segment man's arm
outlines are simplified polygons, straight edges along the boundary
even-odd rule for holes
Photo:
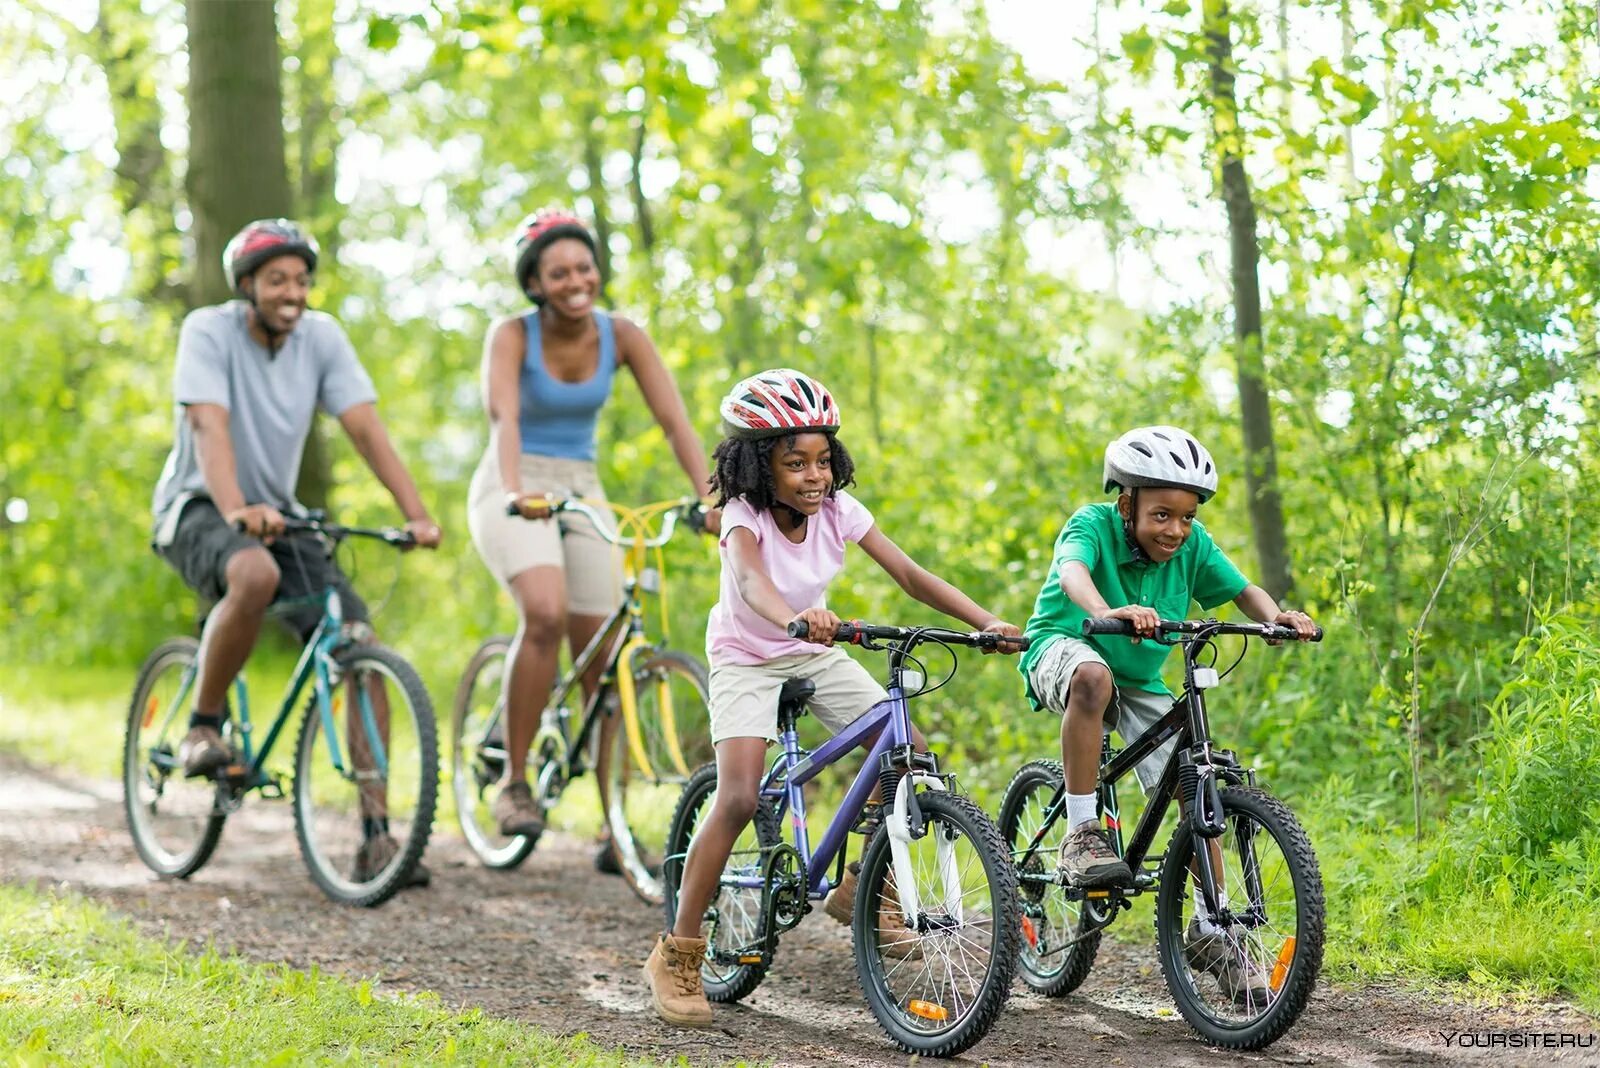
[[[1294,628],[1302,639],[1311,639],[1316,632],[1315,625],[1309,616],[1302,612],[1282,610],[1273,597],[1259,586],[1251,584],[1234,600],[1234,604],[1251,619],[1260,623],[1273,623]]]
[[[416,538],[419,545],[430,548],[438,545],[443,533],[430,516],[405,465],[395,450],[374,404],[362,403],[345,410],[338,418],[345,431],[368,466],[388,490],[407,521],[406,527]]]
[[[282,533],[284,526],[283,515],[270,504],[247,504],[238,483],[236,461],[230,430],[230,411],[221,404],[198,403],[185,405],[184,412],[194,440],[197,457],[207,491],[219,513],[231,524],[242,523],[244,532],[252,535],[269,537]]]

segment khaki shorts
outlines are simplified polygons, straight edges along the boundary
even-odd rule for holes
[[[810,711],[833,735],[889,696],[881,685],[841,648],[826,648],[818,652],[782,656],[758,665],[713,663],[709,676],[709,716],[713,744],[732,737],[756,737],[777,741],[778,696],[783,683],[790,678],[808,678],[816,684],[816,692],[807,705]]]
[[[1064,714],[1073,675],[1080,666],[1091,662],[1108,668],[1103,659],[1090,643],[1068,636],[1062,636],[1055,639],[1032,666],[1030,680],[1034,693],[1045,707],[1059,714]],[[1113,698],[1105,711],[1105,732],[1116,729],[1126,743],[1137,738],[1169,711],[1175,699],[1171,695],[1153,693],[1132,688],[1115,687]],[[1136,766],[1136,774],[1147,795],[1157,784],[1176,743],[1174,736]]]
[[[565,571],[568,611],[574,614],[604,616],[622,602],[620,552],[597,533],[587,516],[568,512],[552,519],[530,520],[505,514],[505,492],[492,446],[475,470],[469,490],[468,524],[473,544],[495,578],[506,587],[520,573],[536,567],[558,567]],[[592,462],[525,454],[519,460],[520,482],[524,492],[604,500],[605,495]],[[607,512],[607,529],[616,529]]]

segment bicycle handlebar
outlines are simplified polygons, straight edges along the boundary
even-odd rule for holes
[[[367,528],[346,526],[314,517],[284,516],[284,532],[288,534],[305,533],[315,533],[327,536],[337,543],[348,537],[364,537],[382,541],[389,545],[399,548],[411,547],[416,544],[416,538],[410,532],[399,528]],[[246,533],[243,521],[237,519],[233,525],[235,530]]]
[[[915,643],[929,640],[980,648],[996,649],[1003,645],[1014,647],[1017,651],[1026,650],[1032,641],[1024,636],[1013,637],[982,631],[965,632],[936,627],[903,627],[868,624],[858,620],[841,623],[835,633],[835,640],[851,644],[863,644],[865,640],[885,640]],[[804,620],[789,621],[786,632],[793,638],[805,638],[809,633],[809,624]]]
[[[625,538],[609,528],[600,511],[579,498],[525,498],[536,507],[545,507],[550,515],[541,518],[551,518],[562,512],[575,512],[588,518],[602,538],[617,547],[660,548],[670,541],[676,525],[680,520],[697,532],[704,533],[706,509],[694,498],[684,498],[668,504],[660,531],[654,538]],[[530,519],[521,509],[518,501],[507,501],[506,515]],[[613,505],[613,509],[621,509],[628,526],[638,523],[629,513],[650,511],[653,506],[646,506],[642,509],[626,509]]]
[[[1228,623],[1213,619],[1203,620],[1163,620],[1158,620],[1157,633],[1174,633],[1194,635],[1237,634],[1272,640],[1302,640],[1293,628],[1275,624],[1252,623],[1248,624]],[[1137,636],[1131,622],[1123,619],[1087,619],[1082,622],[1081,631],[1084,635],[1106,635]],[[1317,627],[1313,636],[1306,640],[1319,643],[1323,638],[1324,629]]]

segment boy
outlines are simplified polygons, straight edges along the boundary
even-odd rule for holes
[[[1096,814],[1096,789],[1102,732],[1117,726],[1125,739],[1135,738],[1168,711],[1174,699],[1160,676],[1169,647],[1124,637],[1081,636],[1081,623],[1087,618],[1128,620],[1141,638],[1153,638],[1158,619],[1184,619],[1193,600],[1206,611],[1231,599],[1252,620],[1289,626],[1308,639],[1316,630],[1310,618],[1301,612],[1282,610],[1265,590],[1248,582],[1195,519],[1198,507],[1217,492],[1218,474],[1210,454],[1190,434],[1170,426],[1149,426],[1130,431],[1107,445],[1103,487],[1120,490],[1117,502],[1087,505],[1073,514],[1057,538],[1051,566],[1024,633],[1033,640],[1019,663],[1031,705],[1062,714],[1061,742],[1067,797],[1067,834],[1060,848],[1059,867],[1072,886],[1094,887],[1131,886],[1132,872],[1113,850]],[[1216,930],[1198,908],[1185,942],[1195,959],[1218,957],[1203,945]],[[1176,739],[1169,741],[1139,765],[1135,772],[1147,793],[1156,785]],[[1234,982],[1256,985],[1257,976],[1236,976]]]

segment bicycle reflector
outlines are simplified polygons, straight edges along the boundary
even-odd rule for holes
[[[1025,915],[1021,917],[1021,926],[1024,936],[1030,947],[1037,949],[1039,940],[1036,928],[1030,917]]]
[[[142,721],[141,725],[143,729],[148,729],[152,724],[158,708],[158,698],[153,694],[147,702],[147,706]]]
[[[919,1017],[930,1020],[943,1021],[948,1019],[949,1015],[948,1011],[944,1006],[934,1003],[919,999],[911,999],[907,1007],[909,1012]]]
[[[1296,936],[1287,936],[1279,951],[1269,979],[1270,989],[1275,993],[1280,991],[1294,957],[1296,946]]]

